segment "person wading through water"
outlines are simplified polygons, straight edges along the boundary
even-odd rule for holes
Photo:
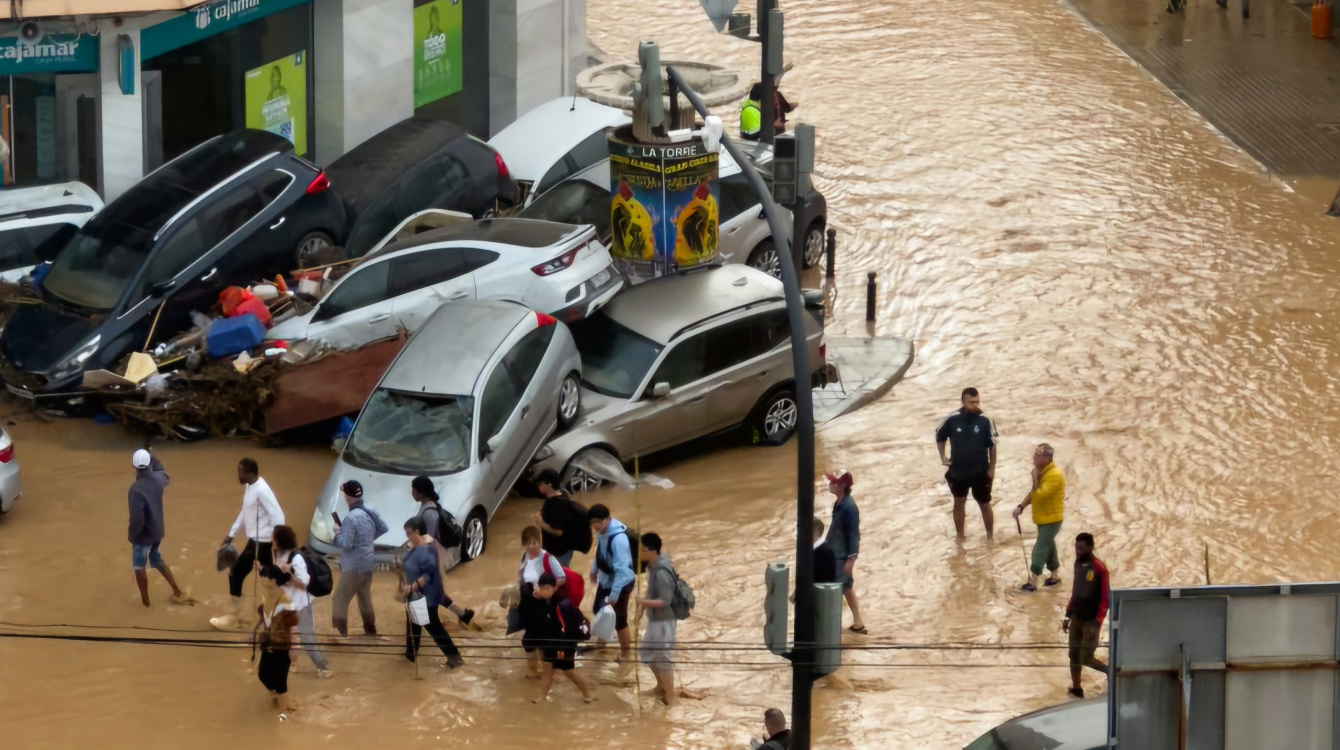
[[[160,573],[172,588],[173,593],[170,601],[175,604],[194,605],[194,601],[179,588],[171,571],[159,553],[159,547],[165,535],[163,496],[170,479],[161,463],[146,450],[140,449],[132,455],[132,464],[137,474],[128,492],[129,523],[128,528],[128,539],[132,547],[132,563],[136,582],[143,606],[150,607],[146,566],[151,566]]]
[[[1049,444],[1043,443],[1036,448],[1033,458],[1034,463],[1032,489],[1012,513],[1016,521],[1027,507],[1032,506],[1032,518],[1038,533],[1032,553],[1028,581],[1021,587],[1024,592],[1036,592],[1038,579],[1045,566],[1052,574],[1044,582],[1044,586],[1055,586],[1061,582],[1058,572],[1060,564],[1056,542],[1064,517],[1065,480],[1062,471],[1054,463],[1054,449]]]
[[[1076,535],[1075,546],[1076,558],[1072,594],[1060,629],[1068,635],[1070,668],[1072,683],[1069,694],[1078,698],[1085,697],[1081,682],[1082,668],[1086,667],[1107,674],[1109,666],[1094,656],[1099,643],[1103,621],[1108,611],[1110,600],[1110,576],[1107,568],[1094,554],[1094,537],[1086,532]]]
[[[414,500],[419,503],[420,509],[415,518],[424,522],[424,534],[436,543],[440,572],[445,582],[445,573],[459,561],[462,538],[461,530],[453,515],[441,508],[439,497],[430,478],[426,476],[419,476],[412,480],[411,493]],[[474,609],[466,609],[444,593],[445,605],[466,627],[471,626],[475,613]],[[476,625],[473,630],[480,630]]]
[[[209,620],[213,626],[224,631],[238,628],[243,610],[242,603],[243,584],[258,560],[262,566],[273,564],[272,535],[274,527],[285,523],[285,517],[271,488],[259,474],[258,464],[252,458],[242,458],[237,467],[237,477],[244,490],[241,510],[220,547],[230,547],[234,538],[241,529],[245,531],[248,542],[232,566],[229,576],[232,613]]]
[[[936,430],[935,438],[941,462],[947,469],[945,477],[953,498],[953,520],[958,541],[965,538],[966,503],[969,491],[977,503],[982,516],[988,541],[993,540],[994,520],[991,505],[991,495],[996,465],[998,435],[994,423],[982,413],[977,388],[965,388],[961,395],[961,408],[947,416]],[[946,443],[952,448],[949,457],[945,454]]]

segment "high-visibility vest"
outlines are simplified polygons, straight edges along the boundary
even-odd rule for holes
[[[742,105],[740,116],[740,131],[742,135],[752,135],[761,133],[761,124],[762,120],[761,105],[759,101],[751,99],[746,99]]]

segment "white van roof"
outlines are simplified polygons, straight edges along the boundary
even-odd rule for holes
[[[0,220],[27,218],[26,214],[33,212],[40,212],[45,215],[60,213],[59,209],[64,206],[70,206],[68,213],[91,213],[103,208],[103,202],[91,188],[79,181],[34,187],[0,190]]]
[[[620,110],[578,96],[556,99],[541,105],[523,115],[489,140],[488,144],[501,154],[510,171],[517,180],[537,182],[556,161],[589,136],[608,127],[618,127],[631,123],[631,117]]]

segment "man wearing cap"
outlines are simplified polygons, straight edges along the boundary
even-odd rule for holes
[[[863,634],[867,632],[861,616],[858,599],[854,589],[854,566],[859,550],[860,537],[859,522],[859,511],[851,493],[854,482],[851,472],[828,472],[829,490],[837,499],[835,503],[827,537],[827,541],[839,566],[838,579],[843,585],[843,594],[853,614],[853,623],[848,629],[855,633]]]
[[[342,550],[340,557],[340,579],[333,594],[332,611],[333,625],[342,636],[348,634],[348,609],[351,600],[356,594],[365,634],[376,636],[375,617],[371,594],[373,567],[374,540],[390,529],[376,513],[365,507],[363,500],[363,488],[358,481],[349,480],[340,487],[349,509],[342,523],[336,520],[334,544]]]
[[[150,607],[146,566],[150,565],[161,574],[173,590],[171,601],[177,604],[193,604],[191,600],[178,586],[171,571],[159,553],[159,547],[164,535],[163,492],[170,479],[161,463],[146,450],[140,449],[132,455],[132,464],[136,472],[136,478],[128,492],[129,521],[128,539],[132,546],[132,558],[134,574],[143,605]]]

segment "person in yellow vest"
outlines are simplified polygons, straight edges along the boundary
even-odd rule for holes
[[[1021,587],[1024,592],[1033,592],[1037,590],[1037,583],[1045,565],[1051,574],[1042,584],[1046,586],[1054,586],[1061,582],[1058,572],[1060,564],[1055,540],[1062,525],[1064,514],[1065,479],[1061,470],[1054,462],[1054,449],[1049,444],[1043,443],[1036,448],[1033,458],[1034,464],[1032,489],[1013,512],[1013,518],[1018,519],[1026,507],[1032,505],[1032,518],[1037,527],[1037,539],[1032,551],[1029,580]]]
[[[761,136],[762,113],[761,104],[763,93],[763,87],[761,83],[754,83],[751,88],[748,97],[742,104],[740,116],[740,129],[741,137],[746,140],[759,140]]]

